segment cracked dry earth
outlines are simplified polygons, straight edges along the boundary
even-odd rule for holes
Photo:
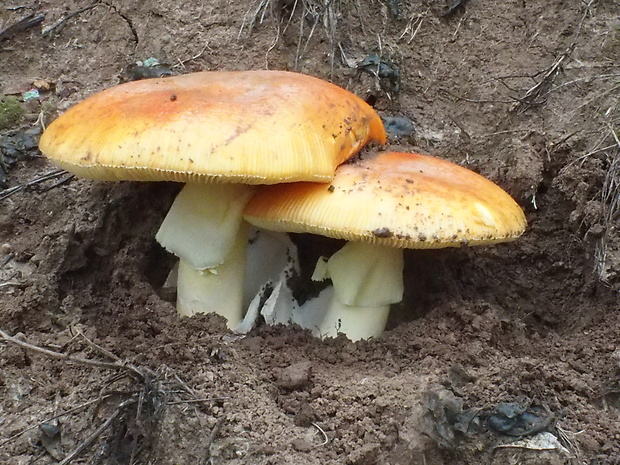
[[[21,101],[38,81],[40,95],[23,103],[25,114],[0,132],[0,160],[7,173],[0,196],[0,329],[7,335],[0,340],[0,462],[10,465],[69,463],[108,464],[467,464],[490,463],[609,464],[620,463],[620,235],[617,227],[620,186],[620,6],[617,1],[471,0],[467,2],[367,0],[145,2],[51,2],[4,2],[0,7],[0,32],[29,15],[46,15],[37,25],[0,34],[0,92]],[[405,118],[408,135],[390,135],[389,149],[434,154],[479,172],[507,190],[525,210],[529,224],[526,234],[514,243],[481,248],[406,252],[406,299],[393,310],[386,333],[375,340],[353,343],[344,338],[318,340],[299,328],[260,326],[244,337],[230,333],[216,315],[179,319],[163,285],[174,260],[154,242],[154,235],[180,186],[170,183],[103,183],[68,177],[38,155],[34,147],[40,127],[86,96],[137,75],[135,63],[153,57],[168,65],[155,71],[175,74],[204,70],[290,69],[328,79],[369,100],[384,118]],[[336,243],[297,236],[304,266]],[[370,72],[377,61],[385,70],[377,76]],[[60,359],[39,349],[66,355]]]

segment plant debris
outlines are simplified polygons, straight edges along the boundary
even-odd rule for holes
[[[46,451],[56,460],[62,460],[64,455],[62,451],[61,438],[61,426],[57,419],[49,422],[45,422],[39,425],[40,434],[39,439]]]
[[[122,79],[125,81],[132,81],[170,76],[174,74],[171,65],[159,62],[157,58],[152,57],[142,61],[137,61],[126,68],[123,72]]]
[[[441,10],[439,15],[446,17],[451,15],[457,11],[459,7],[464,6],[467,0],[444,0],[445,4]]]
[[[378,78],[382,89],[389,94],[398,94],[400,90],[400,85],[401,77],[399,67],[387,59],[375,53],[367,56],[359,63],[357,65],[357,70],[368,73]]]
[[[38,140],[41,133],[41,129],[38,125],[26,129],[20,130],[7,134],[0,134],[0,188],[7,188],[7,175],[9,168],[18,161],[23,160],[35,155],[38,151]]]
[[[439,446],[448,449],[455,449],[469,439],[491,433],[497,436],[524,437],[547,431],[551,428],[554,417],[548,410],[529,401],[524,400],[513,402],[500,403],[493,407],[465,409],[463,405],[463,401],[449,390],[441,386],[437,385],[431,387],[425,394],[424,406],[429,436],[435,440]]]
[[[396,136],[407,136],[413,134],[415,131],[415,127],[413,123],[409,118],[396,116],[384,116],[382,120],[387,133]]]
[[[444,17],[446,1],[398,2],[402,19],[395,20],[384,1],[272,0],[189,2],[180,7],[170,0],[117,2],[101,1],[4,2],[0,12],[0,32],[33,12],[47,15],[43,22],[1,41],[0,92],[21,99],[24,92],[37,87],[43,102],[30,101],[20,126],[0,132],[0,138],[34,120],[46,106],[45,120],[89,95],[117,84],[122,68],[154,55],[177,71],[287,68],[331,80],[375,104],[380,114],[411,118],[416,130],[412,136],[389,136],[398,149],[438,155],[488,176],[514,195],[526,210],[531,225],[521,243],[484,249],[444,249],[435,258],[425,249],[406,252],[405,301],[394,310],[387,332],[378,340],[350,343],[343,336],[319,342],[300,329],[259,324],[246,335],[231,335],[221,318],[209,315],[180,319],[158,293],[174,260],[151,239],[179,188],[175,183],[73,182],[45,191],[70,176],[35,157],[15,163],[8,172],[8,189],[0,190],[0,327],[25,334],[28,342],[66,354],[114,362],[73,337],[76,326],[129,364],[152,367],[161,383],[151,384],[156,399],[168,399],[162,422],[135,420],[143,382],[117,372],[40,356],[0,339],[0,464],[58,464],[42,445],[40,425],[59,421],[63,458],[97,431],[125,400],[130,401],[71,465],[130,465],[147,464],[238,464],[314,463],[466,465],[520,463],[616,463],[620,454],[620,371],[620,228],[620,146],[614,138],[620,135],[620,25],[615,2],[470,1]],[[513,402],[522,397],[557,416],[543,432],[519,438],[469,422],[465,414],[455,422],[471,434],[455,433],[456,450],[442,447],[427,433],[435,431],[421,394],[433,383],[442,383],[461,405],[456,414]],[[292,287],[301,302],[323,290],[326,281],[306,284],[320,255],[330,255],[342,245],[338,240],[315,241],[298,233],[302,278]],[[401,77],[399,98],[389,101],[376,75],[355,68],[371,52],[398,65]],[[302,389],[286,391],[277,385],[280,370],[306,359],[312,363],[312,380]],[[57,87],[47,94],[33,82],[41,77]],[[572,455],[533,448],[557,446],[554,436]],[[294,448],[296,438],[313,447],[305,453]],[[575,51],[553,67],[576,37]],[[158,428],[153,443],[145,435],[153,425]],[[98,6],[66,20],[73,12],[94,4]],[[455,362],[464,369],[446,377]],[[174,384],[176,374],[192,391]],[[500,428],[511,422],[498,416]]]
[[[192,396],[192,392],[177,376],[170,379],[165,375],[144,366],[134,366],[121,359],[106,349],[95,344],[79,332],[76,337],[81,336],[85,344],[107,358],[112,358],[110,362],[62,353],[34,345],[0,330],[0,339],[18,346],[23,349],[68,363],[116,371],[116,375],[102,387],[96,398],[88,404],[95,404],[95,416],[99,416],[98,411],[104,412],[105,420],[70,452],[65,455],[62,450],[61,439],[61,427],[58,417],[39,423],[39,439],[47,453],[57,460],[59,465],[67,465],[87,451],[99,440],[107,443],[105,454],[123,463],[136,463],[142,454],[147,455],[158,435],[160,423],[167,405],[185,402],[210,402],[214,399],[198,399]],[[226,416],[222,416],[211,433],[213,440]],[[10,437],[0,445],[13,440],[31,428],[27,429]],[[170,399],[174,395],[176,402]],[[109,430],[110,434],[103,434]]]
[[[6,39],[10,39],[18,33],[27,29],[35,26],[41,23],[45,18],[45,14],[32,13],[2,30],[0,32],[0,42]]]

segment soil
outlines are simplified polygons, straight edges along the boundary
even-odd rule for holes
[[[82,1],[6,2],[0,10],[0,32],[30,14],[45,14],[43,21],[25,29],[0,34],[0,92],[23,100],[24,93],[38,86],[40,97],[28,100],[10,128],[2,130],[0,146],[7,190],[0,192],[0,329],[7,335],[0,338],[0,462],[11,465],[67,463],[110,464],[462,464],[489,463],[620,464],[620,184],[620,3],[612,0],[571,1],[519,0],[423,1],[373,0],[151,1],[97,1],[87,9]],[[384,336],[352,343],[343,336],[323,341],[296,327],[261,325],[244,337],[230,332],[218,315],[180,318],[162,287],[174,260],[154,242],[154,235],[180,186],[170,183],[105,183],[67,177],[26,144],[10,152],[9,141],[24,140],[82,98],[135,76],[135,63],[153,57],[171,66],[147,70],[174,74],[204,70],[292,69],[333,81],[373,103],[382,117],[401,117],[415,132],[390,136],[389,149],[435,154],[481,173],[507,190],[524,208],[530,226],[518,241],[496,246],[406,253],[406,297],[393,311]],[[302,247],[330,247],[305,236],[295,238]],[[547,438],[547,446],[535,446],[531,438]],[[372,75],[378,61],[384,66],[379,76]],[[66,354],[63,359],[40,349]]]

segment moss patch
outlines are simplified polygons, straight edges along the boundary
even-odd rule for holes
[[[25,113],[25,109],[21,103],[16,97],[8,96],[0,96],[0,130],[15,126],[21,122]]]

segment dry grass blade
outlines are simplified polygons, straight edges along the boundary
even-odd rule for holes
[[[607,245],[608,247],[609,234],[620,213],[620,139],[616,130],[610,126],[610,131],[615,143],[615,150],[608,157],[609,164],[601,193],[602,208],[601,215],[601,221],[604,231],[597,244],[595,252],[595,271],[601,280],[606,281]]]
[[[255,0],[247,10],[238,33],[238,39],[246,31],[250,35],[256,26],[263,23],[269,13],[275,18],[276,35],[270,45],[267,53],[274,49],[283,34],[292,23],[298,12],[299,30],[294,62],[294,70],[298,70],[300,61],[305,55],[316,32],[319,28],[319,24],[323,26],[324,34],[328,38],[331,50],[330,57],[331,74],[333,79],[336,54],[339,46],[338,33],[339,19],[341,15],[341,0],[293,0],[282,4],[271,0]],[[306,26],[307,22],[311,23],[310,30]]]
[[[252,4],[244,16],[237,38],[239,39],[246,28],[249,34],[251,34],[255,25],[258,21],[259,25],[264,19],[267,10],[272,0],[261,0]]]
[[[547,70],[543,72],[542,77],[539,82],[532,87],[520,98],[516,98],[517,102],[511,110],[523,109],[533,105],[539,105],[545,102],[552,88],[553,82],[555,78],[561,70],[564,61],[571,56],[578,42],[585,20],[590,13],[590,7],[595,0],[591,0],[585,5],[583,15],[575,33],[574,34],[572,42]]]

